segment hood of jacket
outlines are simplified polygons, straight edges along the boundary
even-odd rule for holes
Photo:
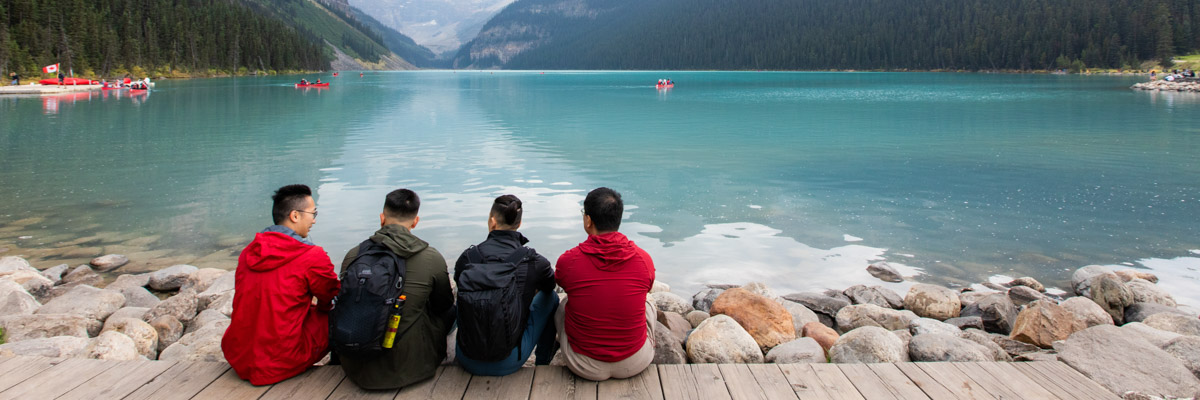
[[[410,230],[406,227],[398,224],[391,224],[381,227],[370,239],[375,242],[382,244],[394,253],[403,258],[408,258],[417,253],[429,247],[428,243],[412,234]]]
[[[623,234],[619,232],[612,232],[598,235],[590,235],[587,240],[581,243],[578,247],[580,251],[587,255],[600,260],[603,264],[597,266],[598,269],[605,270],[611,270],[618,269],[623,262],[632,258],[637,255],[637,247]]]
[[[303,243],[285,233],[275,232],[259,232],[254,239],[242,252],[250,270],[257,271],[267,271],[279,268],[302,256],[306,253],[319,247]]]

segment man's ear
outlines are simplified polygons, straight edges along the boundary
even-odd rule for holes
[[[288,219],[291,223],[295,224],[300,222],[300,218],[299,211],[294,210],[290,211],[289,210]]]
[[[419,216],[414,216],[411,226],[410,227],[409,226],[410,230],[415,229],[419,222],[420,218]]]
[[[386,223],[386,218],[385,214],[381,212],[379,216],[380,220],[380,224],[382,228]]]

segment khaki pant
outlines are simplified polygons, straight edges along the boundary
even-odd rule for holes
[[[651,302],[646,302],[647,336],[646,343],[636,352],[624,360],[613,362],[598,361],[587,356],[576,353],[571,349],[564,327],[566,305],[569,299],[563,299],[555,313],[555,322],[558,334],[558,341],[569,369],[577,375],[583,378],[595,381],[601,381],[613,378],[621,379],[635,376],[647,368],[653,360],[655,353],[653,338],[653,323],[656,322],[657,310]]]

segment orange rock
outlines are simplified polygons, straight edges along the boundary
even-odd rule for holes
[[[1039,300],[1031,303],[1019,313],[1010,336],[1011,339],[1035,345],[1044,348],[1051,348],[1054,341],[1065,340],[1073,333],[1087,328],[1087,324],[1065,308],[1049,300]]]
[[[839,337],[839,334],[834,330],[825,325],[818,322],[810,322],[802,328],[802,336],[812,338],[818,342],[825,351],[827,355],[830,348],[835,344]]]
[[[764,354],[777,345],[788,342],[796,338],[791,314],[780,304],[763,296],[755,294],[741,288],[733,288],[723,292],[714,300],[710,313],[714,315],[723,314],[732,318],[748,332],[755,340]]]

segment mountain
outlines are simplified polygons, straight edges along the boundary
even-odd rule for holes
[[[411,38],[382,23],[355,7],[350,7],[351,15],[381,36],[385,46],[398,56],[419,68],[438,68],[449,64],[444,60],[439,60],[435,54],[428,48],[418,44]]]
[[[479,35],[460,49],[452,64],[458,68],[566,69],[822,69],[1018,70],[1099,67],[1136,69],[1144,60],[1163,59],[1200,48],[1200,9],[1193,0],[907,0],[520,0],[503,10],[484,26]]]
[[[439,54],[454,52],[465,42],[475,37],[484,24],[514,0],[351,0],[351,5],[362,10],[384,24],[413,38],[415,42],[425,46]]]
[[[352,12],[350,5],[344,0],[237,0],[259,13],[280,20],[326,45],[332,56],[330,68],[337,70],[392,70],[415,69],[415,66],[395,54],[384,44],[385,40],[383,35],[351,16]]]

